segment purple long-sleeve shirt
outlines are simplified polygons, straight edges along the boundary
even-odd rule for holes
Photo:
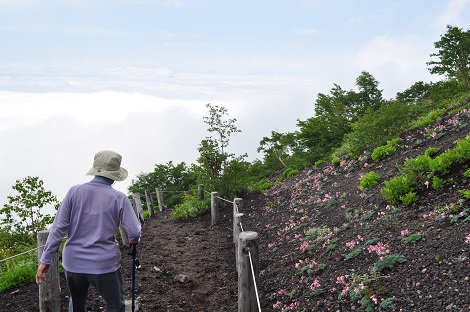
[[[114,189],[109,185],[92,181],[84,184],[73,186],[68,192],[57,212],[40,261],[45,264],[50,264],[65,234],[68,234],[62,257],[62,264],[65,270],[76,273],[101,274],[113,272],[120,268],[121,255],[118,243],[115,238],[115,233],[121,221],[130,241],[139,242],[142,227],[136,216],[129,200],[125,194]]]

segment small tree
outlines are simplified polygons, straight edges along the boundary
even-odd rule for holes
[[[133,179],[128,189],[130,193],[136,193],[145,194],[146,189],[147,190],[151,191],[153,196],[155,193],[155,189],[160,188],[166,192],[163,193],[164,203],[169,207],[173,207],[183,202],[183,195],[182,191],[188,191],[197,182],[189,167],[183,162],[174,165],[172,161],[170,161],[165,164],[156,164],[153,171],[149,173],[142,173],[138,174],[135,180]]]
[[[15,184],[12,188],[18,192],[18,195],[7,197],[8,201],[0,211],[1,221],[1,228],[9,227],[13,233],[30,236],[35,241],[39,231],[44,230],[47,225],[51,224],[53,220],[53,216],[41,213],[41,209],[48,205],[53,205],[56,209],[59,204],[57,197],[50,192],[45,190],[43,184],[45,183],[37,177],[32,177],[28,176],[21,181],[17,180]]]
[[[439,58],[439,61],[431,61],[427,63],[430,74],[441,74],[450,79],[456,79],[464,86],[468,89],[470,89],[470,30],[464,31],[460,28],[448,25],[446,34],[442,35],[440,40],[434,43],[434,47],[438,49],[438,53],[434,53],[429,56],[433,57],[434,56]]]
[[[229,144],[229,139],[232,133],[241,132],[235,125],[236,119],[230,119],[224,118],[228,115],[228,111],[225,107],[212,106],[210,103],[205,105],[209,111],[209,116],[202,117],[204,121],[209,127],[207,131],[216,135],[207,137],[202,141],[198,149],[200,155],[198,159],[199,167],[194,169],[203,185],[217,191],[223,195],[231,196],[234,190],[222,181],[227,179],[229,175],[226,170],[228,165],[233,166],[233,162],[242,162],[246,155],[236,157],[234,154],[228,153],[225,149]]]

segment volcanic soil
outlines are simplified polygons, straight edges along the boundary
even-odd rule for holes
[[[443,186],[436,189],[427,181],[416,191],[419,199],[410,205],[391,205],[380,195],[386,181],[399,175],[405,161],[422,154],[431,147],[440,149],[437,154],[455,148],[457,140],[467,137],[470,131],[470,111],[462,109],[457,112],[446,114],[427,127],[413,130],[403,134],[395,152],[378,162],[371,160],[371,150],[354,159],[345,159],[336,165],[328,163],[319,168],[307,168],[290,178],[277,183],[263,194],[239,194],[243,201],[243,228],[259,233],[260,261],[259,293],[262,311],[369,311],[470,311],[470,201],[465,195],[470,188],[469,181],[463,174],[470,166],[470,161],[453,166],[448,174],[442,177]],[[189,221],[174,221],[169,216],[169,210],[158,212],[156,216],[145,221],[142,240],[138,247],[141,269],[136,272],[136,294],[142,311],[237,311],[237,279],[232,238],[232,207],[221,207],[221,221],[212,227],[209,214]],[[20,311],[38,311],[37,304],[38,289],[34,284],[18,289],[13,289],[0,294],[2,310],[13,312]],[[365,191],[358,188],[361,178],[371,170],[379,175],[379,185]],[[124,273],[126,284],[126,297],[130,298],[131,259],[126,248],[122,248]],[[91,291],[89,311],[102,311],[105,303]],[[67,299],[67,289],[63,279],[61,298],[65,310]],[[385,258],[394,260],[380,266]],[[178,275],[188,276],[179,282]],[[374,266],[382,269],[374,272]]]

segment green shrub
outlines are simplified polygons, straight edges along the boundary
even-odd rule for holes
[[[415,243],[422,238],[422,235],[420,234],[415,233],[403,238],[402,240],[407,244],[413,244]]]
[[[351,259],[354,258],[362,253],[363,247],[364,246],[360,246],[360,247],[355,248],[353,251],[346,255],[345,259],[346,261]]]
[[[264,179],[262,179],[262,180],[254,182],[250,182],[247,187],[248,191],[252,192],[256,192],[262,194],[263,194],[265,190],[269,189],[269,188],[274,185],[268,181]]]
[[[332,165],[338,165],[341,161],[341,159],[337,156],[333,156],[331,160]]]
[[[359,187],[362,191],[363,190],[374,187],[379,183],[380,176],[375,172],[374,171],[370,171],[370,172],[363,176],[360,182]]]
[[[444,184],[444,183],[443,179],[442,179],[437,176],[433,176],[432,181],[432,187],[436,190],[441,190],[443,188]]]
[[[400,197],[400,199],[406,207],[407,206],[408,206],[415,202],[419,199],[418,195],[414,192],[410,192]]]
[[[282,175],[283,178],[289,178],[298,173],[299,171],[299,169],[293,168],[288,168],[285,170],[284,171]]]
[[[470,199],[470,190],[459,190],[458,192],[466,199]]]
[[[457,153],[456,157],[457,159],[457,161],[462,162],[466,160],[470,159],[470,137],[466,137],[466,138],[458,140],[455,149]]]
[[[386,269],[393,269],[396,264],[398,264],[406,262],[406,258],[403,256],[399,254],[391,254],[393,255],[388,255],[382,260],[378,262],[374,265],[374,269],[375,269],[379,272],[381,272]]]
[[[0,275],[0,292],[13,288],[17,287],[21,287],[28,284],[34,282],[37,268],[37,263],[33,261],[22,261],[16,263],[14,267]]]
[[[211,204],[210,199],[205,197],[202,201],[197,197],[199,196],[194,196],[190,194],[184,194],[185,201],[181,204],[176,206],[174,210],[172,210],[171,214],[172,218],[179,220],[185,220],[196,216],[204,213],[210,210]]]
[[[435,158],[431,160],[430,165],[429,163],[429,168],[434,175],[442,174],[446,174],[448,173],[450,168],[455,161],[456,161],[458,153],[454,150],[450,150],[446,152],[441,154]]]
[[[409,177],[405,176],[399,176],[393,178],[385,183],[385,187],[381,191],[382,196],[391,204],[394,205],[398,204],[401,200],[401,196],[402,197],[408,194],[414,190],[414,186],[412,181],[410,181]]]
[[[374,161],[377,162],[383,159],[388,155],[393,154],[396,150],[396,146],[401,140],[401,138],[395,138],[395,139],[388,141],[386,145],[375,148],[371,156]]]
[[[385,309],[390,309],[388,308],[393,309],[394,307],[394,303],[393,305],[394,298],[392,297],[385,299],[380,303],[380,308]]]
[[[468,169],[464,172],[463,176],[464,174],[464,177],[470,178],[470,169]]]
[[[325,163],[325,160],[319,160],[315,162],[314,165],[315,168],[319,168],[321,166]]]
[[[440,117],[444,115],[445,113],[445,109],[437,109],[430,112],[426,115],[419,118],[411,123],[411,127],[412,129],[417,128],[419,128],[427,126],[431,124]]]
[[[424,155],[428,157],[431,157],[438,153],[440,149],[438,148],[430,147],[425,151]]]
[[[404,162],[404,166],[401,170],[402,174],[407,175],[409,179],[416,182],[420,181],[427,180],[427,175],[430,170],[430,164],[432,160],[429,156],[423,155],[418,155],[416,158],[408,159]]]

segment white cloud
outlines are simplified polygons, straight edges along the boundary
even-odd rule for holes
[[[470,0],[448,0],[448,5],[446,9],[437,17],[433,25],[435,27],[439,29],[445,29],[448,24],[454,26],[460,24],[460,16],[463,14],[470,4]],[[466,22],[468,23],[468,19]]]
[[[386,97],[393,97],[398,91],[402,91],[409,87],[414,83],[420,81],[427,81],[431,80],[431,76],[426,68],[426,63],[429,59],[429,43],[425,42],[419,37],[415,35],[407,35],[400,37],[394,37],[387,34],[373,38],[358,52],[354,61],[355,67],[361,70],[367,70],[380,82],[382,86],[394,86],[396,90],[385,89]]]

